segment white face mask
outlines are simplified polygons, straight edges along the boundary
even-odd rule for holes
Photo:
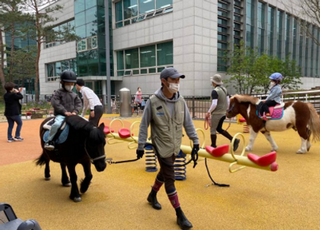
[[[64,86],[67,91],[71,92],[74,86],[72,85],[66,85]]]
[[[169,92],[174,93],[178,92],[180,87],[180,84],[176,83],[169,83],[169,87],[168,88]]]

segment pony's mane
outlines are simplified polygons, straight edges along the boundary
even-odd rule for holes
[[[89,136],[90,139],[97,143],[100,143],[105,141],[105,135],[103,131],[98,128],[94,127],[95,128],[91,130]]]
[[[89,138],[98,143],[105,141],[105,135],[103,131],[96,127],[86,120],[79,116],[67,116],[66,119],[66,123],[68,124],[76,130],[81,130],[88,131],[89,133]]]
[[[252,104],[257,104],[260,100],[259,98],[253,97],[249,95],[235,95],[230,99],[235,98],[237,99],[239,103],[243,103],[248,102]]]
[[[67,116],[65,120],[67,124],[68,124],[76,130],[81,130],[90,131],[94,126],[86,120],[79,116],[73,115],[75,116]]]

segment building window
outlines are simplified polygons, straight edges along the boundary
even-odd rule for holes
[[[76,14],[80,12],[85,10],[85,0],[75,0],[74,5],[74,13]]]
[[[164,68],[172,66],[173,62],[173,42],[168,42],[152,45],[142,47],[133,49],[123,50],[117,52],[117,76],[127,76],[141,74],[149,74],[154,73],[161,72]]]
[[[265,6],[263,3],[259,2],[258,3],[258,38],[258,45],[257,43],[259,53],[261,56],[265,49],[265,44],[264,38],[265,34]]]
[[[255,9],[254,1],[250,0],[247,0],[246,5],[246,10],[247,8],[246,15],[246,46],[252,48],[254,48],[253,40],[254,36],[254,19],[255,21],[254,14],[254,7]]]
[[[283,19],[283,12],[278,10],[277,13],[277,57],[280,59],[282,59],[282,44],[283,38],[282,33],[283,25],[282,27],[283,23],[282,25]]]
[[[287,14],[285,14],[285,35],[286,33],[285,38],[285,52],[286,58],[290,53],[290,37],[292,36],[291,27],[291,16]]]
[[[165,43],[157,44],[157,66],[170,65],[174,64],[173,63],[173,42],[167,42]]]
[[[156,0],[121,0],[115,4],[115,15],[116,21],[115,25],[117,29],[118,28],[150,18],[156,16],[167,13],[172,11],[172,0],[160,0],[162,1]]]
[[[48,48],[53,47],[58,45],[63,44],[70,41],[67,37],[63,36],[66,34],[73,34],[75,33],[74,24],[74,20],[70,20],[72,21],[63,22],[65,23],[56,26],[51,29],[52,31],[52,37],[49,36],[46,38],[47,40],[45,44],[45,48]]]
[[[53,81],[60,80],[59,74],[60,75],[63,71],[67,70],[71,70],[77,73],[77,64],[76,59],[70,59],[68,60],[63,60],[58,62],[50,63],[46,64],[46,81],[48,82]]]
[[[134,17],[138,15],[138,5],[137,0],[123,0],[124,14],[124,19],[128,19]]]
[[[297,35],[298,37],[297,32],[297,20],[295,17],[293,20],[293,51],[292,49],[293,59],[296,60],[297,60],[297,56],[296,58],[297,53],[296,50],[297,52],[296,46],[297,48]]]
[[[79,41],[78,40],[77,47],[77,53],[82,52],[90,50],[97,49],[98,47],[98,45],[97,36],[93,36],[91,37],[90,37],[83,39]]]
[[[115,5],[115,13],[116,19],[115,17],[116,23],[116,28],[122,27],[123,23],[122,24],[123,18],[123,10],[122,3],[123,3],[121,0],[119,3],[118,1]]]
[[[155,46],[153,45],[151,46],[141,47],[140,50],[140,61],[141,67],[147,67],[154,66],[156,65],[156,61],[155,56],[156,58],[155,51]]]
[[[274,21],[274,10],[275,10],[274,8],[269,6],[268,9],[268,52],[269,56],[273,56],[273,36],[274,30],[273,32],[274,24],[275,24]]]

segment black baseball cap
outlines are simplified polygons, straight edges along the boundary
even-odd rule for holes
[[[171,68],[166,68],[162,70],[160,75],[160,79],[164,78],[168,78],[169,77],[174,79],[179,78],[185,78],[185,75],[178,73],[178,72],[175,68],[169,67]]]

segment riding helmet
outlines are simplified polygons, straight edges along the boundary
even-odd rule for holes
[[[61,81],[64,82],[69,82],[76,83],[76,80],[77,76],[73,71],[69,70],[65,70],[60,76]]]
[[[281,73],[272,73],[274,74],[270,75],[269,79],[274,80],[281,81],[283,77]]]

